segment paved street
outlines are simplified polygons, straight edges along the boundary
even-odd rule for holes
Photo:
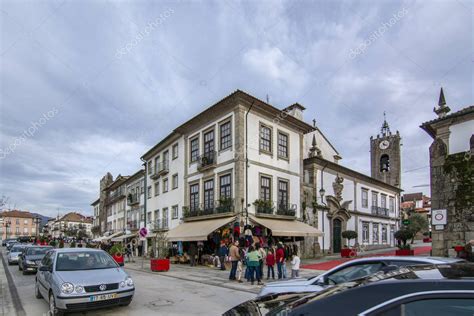
[[[255,296],[256,295],[244,289],[238,290],[215,286],[197,281],[190,281],[158,274],[128,269],[135,282],[136,288],[134,299],[129,307],[101,310],[73,315],[158,315],[214,315],[219,315],[231,307]],[[6,266],[12,278],[14,286],[18,292],[19,302],[24,309],[24,313],[17,309],[17,315],[48,315],[48,306],[45,300],[39,300],[34,297],[34,275],[23,276],[16,265],[12,266]],[[3,264],[0,270],[2,274],[2,292],[3,314],[8,315],[15,315],[15,299],[10,298],[5,289],[8,285],[4,283],[5,275]],[[2,249],[2,254],[6,260],[5,251]]]

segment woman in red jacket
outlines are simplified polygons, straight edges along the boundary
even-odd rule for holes
[[[278,279],[281,279],[282,277],[282,267],[284,263],[285,258],[285,254],[282,243],[278,243],[277,249],[276,252],[276,259],[278,274]]]
[[[268,251],[266,258],[267,272],[267,279],[271,278],[270,277],[270,272],[271,270],[272,278],[275,279],[274,267],[275,263],[275,256],[272,248],[269,248]]]

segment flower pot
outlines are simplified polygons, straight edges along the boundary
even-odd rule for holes
[[[342,249],[341,250],[341,257],[343,257],[348,258],[357,256],[357,254],[356,250],[349,248],[344,248]]]
[[[150,262],[151,267],[151,271],[157,272],[168,271],[169,271],[170,267],[170,260],[168,259],[151,259]]]
[[[414,256],[414,250],[410,249],[397,249],[395,255],[398,256]]]
[[[425,242],[423,243],[432,242],[432,239],[428,237],[424,238],[423,237],[423,242]]]
[[[122,254],[114,254],[116,255],[112,255],[113,259],[121,266],[124,266],[124,258]]]
[[[456,245],[458,246],[454,246],[454,250],[457,252],[459,252],[463,251],[465,247],[460,245]]]

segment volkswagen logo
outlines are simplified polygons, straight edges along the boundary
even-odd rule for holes
[[[103,284],[99,286],[99,288],[101,291],[105,291],[107,288],[108,287],[104,284]]]

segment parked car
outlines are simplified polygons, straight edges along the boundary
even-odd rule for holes
[[[43,298],[48,302],[51,315],[60,315],[65,312],[82,311],[113,306],[128,306],[132,301],[135,289],[133,280],[113,259],[107,252],[98,249],[84,248],[64,248],[50,250],[43,259],[36,276],[35,289],[35,294],[38,299]]]
[[[18,239],[14,238],[9,238],[7,239],[3,239],[2,242],[2,246],[5,247],[6,247],[8,242],[12,241],[16,241]]]
[[[22,252],[19,256],[18,264],[20,269],[23,273],[25,275],[30,272],[36,272],[38,265],[41,261],[47,252],[53,248],[50,246],[43,246],[29,245],[24,248]]]
[[[319,292],[303,293],[281,293],[269,295],[245,302],[224,313],[225,316],[236,315],[336,315],[340,316],[351,315],[411,315],[415,316],[420,315],[440,316],[442,315],[471,316],[474,308],[474,263],[455,263],[453,264],[424,265],[405,267],[386,273],[380,271],[375,274],[355,281],[338,284]]]
[[[9,265],[16,264],[14,263],[18,264],[19,256],[27,245],[26,244],[22,244],[16,243],[18,244],[14,244],[10,250],[7,256],[7,260]]]
[[[462,262],[464,259],[454,258],[432,257],[412,257],[389,256],[385,257],[371,257],[356,259],[343,263],[317,276],[307,279],[293,279],[267,283],[261,290],[258,296],[262,296],[274,293],[299,292],[314,292],[321,291],[327,287],[337,284],[350,281],[361,278],[379,271],[386,271],[392,269],[390,266],[403,267],[403,266],[420,264],[436,264]]]
[[[11,240],[6,243],[6,247],[7,251],[10,251],[14,244],[20,243],[15,239],[13,240]]]

